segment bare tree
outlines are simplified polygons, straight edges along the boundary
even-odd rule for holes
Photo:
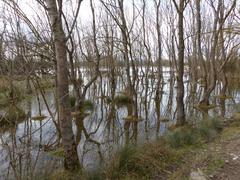
[[[57,87],[58,97],[59,115],[60,123],[62,138],[62,143],[64,148],[65,156],[65,169],[72,171],[79,169],[80,166],[77,151],[77,147],[75,142],[74,135],[72,129],[72,122],[70,106],[69,95],[68,68],[67,57],[66,53],[67,53],[66,41],[65,34],[63,29],[62,20],[62,2],[57,3],[55,0],[46,0],[47,10],[48,14],[50,18],[51,28],[54,39],[55,50],[57,63]]]
[[[184,85],[183,81],[184,69],[184,26],[183,28],[184,22],[184,9],[185,9],[188,2],[185,0],[179,0],[179,2],[178,6],[176,0],[173,0],[173,2],[177,11],[178,15],[178,59],[177,78],[177,115],[176,119],[177,119],[176,125],[179,126],[184,125],[185,123],[184,101]]]

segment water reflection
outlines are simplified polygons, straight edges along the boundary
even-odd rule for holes
[[[143,71],[139,71],[139,79],[137,92],[137,114],[132,113],[134,112],[132,105],[118,106],[115,101],[115,97],[122,94],[125,90],[125,79],[124,75],[115,77],[115,75],[105,76],[95,82],[88,91],[86,99],[94,102],[94,110],[90,112],[82,112],[73,114],[73,128],[78,146],[78,150],[81,161],[85,168],[90,169],[96,168],[103,161],[111,157],[112,153],[126,144],[139,143],[159,137],[174,123],[175,110],[176,106],[175,100],[176,96],[175,80],[170,74],[170,68],[164,68],[164,75],[160,85],[153,76],[156,71],[153,67],[151,75],[146,76]],[[51,152],[61,147],[57,130],[54,121],[57,120],[54,91],[50,90],[27,99],[18,105],[25,111],[27,117],[17,124],[12,127],[1,132],[0,137],[0,151],[1,155],[0,160],[0,179],[12,178],[13,179],[31,179],[37,175],[50,173],[54,169],[61,166],[63,160],[60,154],[54,156]],[[197,104],[202,93],[201,84],[191,85],[189,81],[189,77],[185,75],[185,103],[188,120],[193,121],[207,115],[213,116],[215,114],[228,117],[233,110],[233,104],[240,101],[240,88],[235,88],[229,89],[229,96],[234,98],[219,98],[215,95],[219,94],[219,85],[216,89],[211,99],[211,104],[217,105],[212,109],[208,109],[202,112],[193,107]],[[91,72],[87,71],[81,71],[85,81],[91,78]],[[36,118],[45,116],[47,118]]]

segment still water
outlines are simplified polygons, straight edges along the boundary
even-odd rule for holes
[[[46,90],[44,94],[45,99],[39,94],[25,100],[17,105],[20,108],[25,111],[28,117],[17,123],[14,127],[6,129],[0,131],[0,179],[31,179],[49,174],[54,170],[62,166],[63,159],[60,153],[56,153],[60,148],[56,146],[58,138],[53,119],[57,119],[55,100],[55,95],[53,90]],[[85,169],[91,170],[101,165],[101,163],[110,159],[114,152],[123,147],[126,142],[126,138],[125,119],[128,115],[127,107],[123,106],[119,107],[114,105],[107,101],[107,97],[111,97],[111,81],[108,75],[104,75],[94,83],[87,92],[86,99],[93,101],[94,107],[83,120],[85,129],[89,136],[87,138],[83,131],[79,132],[79,126],[73,118],[73,128],[78,144],[78,148],[79,158]],[[171,79],[169,68],[164,68],[162,95],[160,106],[156,107],[155,94],[157,81],[154,75],[154,68],[151,75],[145,73],[146,69],[139,69],[138,82],[136,86],[138,94],[138,115],[142,120],[138,122],[137,143],[141,143],[152,140],[163,134],[167,131],[167,127],[171,126],[174,122],[176,103],[176,85],[173,78]],[[231,98],[225,100],[223,105],[219,100],[216,95],[218,95],[222,84],[219,81],[211,99],[211,103],[217,106],[209,111],[209,116],[223,115],[227,118],[230,117],[234,109],[235,104],[239,103],[240,99],[240,91],[237,87],[228,91]],[[197,83],[197,88],[194,94],[190,93],[191,89],[190,78],[187,74],[184,76],[185,94],[185,107],[187,114],[187,119],[192,122],[197,121],[203,116],[203,113],[193,108],[197,103],[202,92],[201,84]],[[125,81],[126,77],[117,75],[116,78],[115,96],[121,95],[125,88],[126,83]],[[85,83],[92,77],[87,70],[82,70]],[[129,142],[132,143],[131,139],[134,133],[131,124],[128,133]],[[34,119],[39,115],[47,116],[44,120]]]

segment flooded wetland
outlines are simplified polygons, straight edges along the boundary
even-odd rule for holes
[[[127,144],[139,144],[150,141],[154,141],[164,134],[175,124],[176,90],[176,84],[174,79],[171,80],[170,71],[169,67],[163,67],[163,80],[161,88],[162,95],[161,103],[157,102],[155,91],[156,85],[156,79],[153,77],[147,77],[143,74],[146,67],[140,67],[138,87],[138,117],[136,118],[128,113],[131,102],[125,92],[124,79],[124,72],[116,77],[115,85],[113,90],[111,79],[107,76],[108,70],[104,69],[104,73],[101,79],[97,80],[87,92],[84,107],[84,111],[80,119],[76,119],[77,112],[72,107],[73,126],[73,130],[78,147],[79,158],[85,169],[91,171],[99,167],[105,161],[109,161],[116,152]],[[57,119],[56,96],[54,88],[47,88],[43,90],[37,89],[31,94],[27,96],[17,103],[11,103],[7,106],[1,109],[2,120],[4,122],[10,108],[12,109],[14,118],[9,124],[3,125],[0,133],[1,141],[0,147],[1,157],[1,178],[27,177],[32,178],[38,175],[47,175],[57,168],[61,168],[63,164],[63,158],[64,154],[59,135],[57,131],[56,124]],[[191,85],[189,81],[189,74],[186,70],[185,74],[184,85],[186,90],[185,95],[185,105],[187,118],[190,123],[196,123],[208,114],[208,116],[226,118],[230,118],[236,110],[238,104],[240,100],[240,88],[234,87],[229,87],[229,95],[225,98],[217,96],[221,87],[221,83],[219,82],[211,98],[210,105],[205,107],[197,106],[197,98],[202,91],[201,84],[197,82],[197,89],[196,94],[190,93]],[[91,75],[88,70],[83,69],[82,72],[86,82]],[[43,83],[53,83],[51,77]],[[70,84],[70,94],[73,94],[73,88]],[[75,100],[71,98],[71,104]],[[133,125],[137,123],[137,128]],[[151,75],[155,74],[154,70]]]
[[[198,150],[200,151],[224,135],[225,129],[237,124],[228,135],[234,132],[238,135],[238,120],[240,120],[240,50],[240,29],[240,0],[172,0],[168,1],[160,0],[117,0],[78,0],[30,0],[26,1],[10,0],[0,0],[0,179],[28,180],[47,179],[55,180],[82,179],[178,179],[188,179],[192,173],[188,172],[197,167],[188,162],[186,158]],[[226,162],[218,159],[204,169],[202,174],[214,177],[213,173],[207,170],[222,166]],[[231,146],[235,143],[230,141]],[[224,147],[223,143],[218,145]]]

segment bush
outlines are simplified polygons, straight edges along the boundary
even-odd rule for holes
[[[217,135],[223,128],[223,126],[220,120],[216,118],[214,118],[210,119],[202,120],[198,125],[198,130],[201,137],[206,141],[210,141],[214,139]]]
[[[218,134],[218,133],[222,131],[223,127],[223,125],[221,121],[217,118],[210,118],[212,119],[201,120],[197,126],[196,128],[191,127],[189,126],[181,127],[177,128],[172,131],[168,132],[168,133],[165,137],[166,142],[172,147],[175,148],[179,148],[183,146],[185,146],[197,144],[201,141],[199,140],[202,139],[205,141],[209,141],[208,142],[214,139]]]
[[[168,133],[165,138],[166,142],[172,147],[175,148],[179,148],[183,146],[193,145],[197,143],[198,143],[199,139],[196,132],[194,132],[194,129],[190,127],[181,127],[183,128],[178,128],[173,131]]]
[[[213,129],[208,129],[210,128],[204,125],[201,125],[198,129],[202,138],[206,141],[208,142],[213,140],[217,135],[217,132]]]

